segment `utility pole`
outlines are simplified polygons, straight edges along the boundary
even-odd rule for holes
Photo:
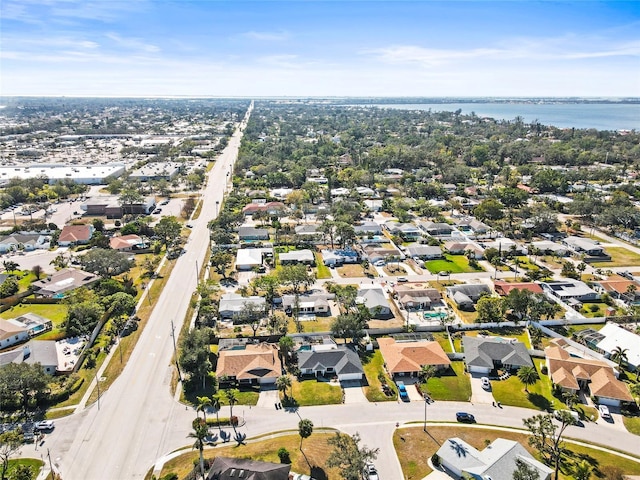
[[[99,381],[96,373],[94,376],[96,381],[96,385],[98,394],[97,400],[98,410],[100,410],[100,396]]]
[[[56,476],[55,472],[54,472],[51,458],[49,449],[47,447],[47,454],[49,461],[52,478],[55,480]]]
[[[424,422],[423,431],[426,432],[427,412],[427,406],[428,402],[427,401],[427,397],[425,393],[424,398]]]
[[[182,381],[181,373],[180,371],[177,353],[176,341],[175,336],[175,329],[174,324],[172,319],[171,322],[171,333],[173,341],[174,353],[175,362],[177,371],[178,373],[179,381]]]

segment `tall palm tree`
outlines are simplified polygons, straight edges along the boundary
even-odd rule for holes
[[[564,392],[562,396],[564,401],[567,405],[567,407],[571,409],[579,400],[579,398],[577,394],[573,392]]]
[[[190,432],[188,436],[191,438],[195,438],[195,442],[192,448],[197,448],[199,451],[199,459],[200,471],[203,480],[205,478],[204,463],[203,453],[204,447],[204,440],[207,436],[208,432],[207,426],[205,421],[199,417],[195,418],[192,423],[193,432]]]
[[[219,417],[219,411],[221,407],[220,395],[219,394],[215,394],[210,397],[211,403],[211,407],[215,410],[216,416],[217,421],[220,432],[221,432],[221,427]]]
[[[622,368],[622,364],[628,361],[628,354],[627,356],[628,349],[623,348],[618,346],[613,349],[611,356],[611,360],[617,363],[620,370]]]
[[[300,445],[299,449],[302,450],[302,445],[303,439],[308,438],[312,434],[313,430],[313,422],[308,419],[302,419],[299,421],[299,425]]]
[[[205,423],[206,423],[206,410],[207,408],[212,406],[211,398],[210,398],[206,396],[201,396],[203,397],[196,397],[197,403],[197,407],[196,411],[198,412],[202,411]]]
[[[230,408],[230,419],[232,427],[235,434],[236,430],[236,426],[232,419],[233,419],[233,407],[237,402],[237,394],[240,392],[236,389],[227,389],[223,391]]]
[[[537,371],[535,367],[529,366],[521,366],[516,375],[523,384],[525,388],[525,392],[529,394],[528,386],[535,384],[539,378]]]
[[[285,398],[288,398],[287,391],[287,389],[291,389],[292,385],[291,377],[288,375],[282,375],[276,379],[276,385],[279,391],[283,392]]]
[[[586,460],[582,460],[582,461],[576,464],[574,470],[574,478],[577,480],[589,480],[591,476],[592,472],[592,467],[590,463]]]

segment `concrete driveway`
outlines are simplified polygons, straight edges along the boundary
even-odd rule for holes
[[[369,403],[365,395],[363,390],[361,381],[354,380],[340,382],[343,389],[344,395],[344,404],[361,403]]]
[[[271,385],[267,386],[266,385],[261,387],[257,404],[258,407],[275,409],[274,403],[280,403],[279,392],[275,385]]]
[[[471,402],[481,404],[491,404],[495,401],[491,390],[485,390],[482,386],[480,378],[487,375],[473,373],[475,374],[471,374],[471,385],[472,391]]]

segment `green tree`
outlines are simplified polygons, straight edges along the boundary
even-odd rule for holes
[[[497,200],[492,198],[484,200],[474,209],[474,215],[481,220],[498,220],[504,217],[504,213],[503,211],[504,205]]]
[[[515,462],[516,466],[516,469],[513,474],[513,480],[539,480],[540,477],[537,469],[521,459],[517,458]]]
[[[505,298],[505,309],[511,309],[512,316],[515,316],[518,322],[528,319],[529,315],[529,311],[533,301],[533,295],[529,290],[516,288],[511,290]]]
[[[233,256],[229,253],[222,251],[215,251],[211,256],[210,262],[215,271],[224,278],[226,278],[226,271],[231,265],[233,261]]]
[[[528,393],[528,386],[534,385],[538,381],[539,377],[536,368],[532,366],[523,366],[518,369],[517,374],[518,378],[525,387],[525,392]]]
[[[25,415],[30,411],[32,406],[47,399],[49,392],[48,382],[50,377],[46,375],[42,367],[39,363],[33,364],[22,363],[18,364],[14,363],[10,363],[0,368],[0,407],[6,408],[11,405],[15,405],[20,406]]]
[[[179,237],[182,229],[182,227],[175,216],[166,216],[159,221],[154,228],[155,233],[161,238],[163,245],[167,245]]]
[[[211,406],[214,410],[216,414],[216,418],[220,432],[221,432],[221,428],[219,416],[219,412],[221,407],[221,404],[220,393],[216,393],[210,397],[211,405]]]
[[[208,434],[208,428],[205,420],[200,418],[201,417],[196,417],[192,423],[192,427],[193,431],[189,433],[188,437],[196,439],[193,448],[197,448],[199,452],[199,462],[201,478],[204,480],[206,478],[204,464],[204,458],[203,453],[205,444],[205,440]]]
[[[93,272],[105,278],[116,276],[129,271],[133,263],[126,256],[119,252],[111,249],[96,248],[91,250],[81,257],[81,263],[86,271]]]
[[[290,360],[290,355],[293,351],[294,346],[294,342],[291,337],[284,335],[286,336],[281,337],[279,341],[279,350],[283,360],[287,365]]]
[[[6,298],[16,294],[19,290],[19,285],[17,279],[13,276],[8,276],[5,280],[0,286],[0,298]]]
[[[208,375],[211,370],[212,366],[210,359],[209,336],[209,330],[205,328],[193,329],[184,335],[180,343],[179,364],[183,371],[188,377],[190,382],[197,379],[201,379],[202,388],[204,389]]]
[[[109,308],[112,317],[132,314],[136,307],[137,302],[135,297],[125,292],[118,292],[114,294],[103,298],[102,303],[105,308]]]
[[[283,265],[278,272],[278,278],[282,284],[290,285],[295,295],[299,294],[302,288],[305,288],[311,285],[315,282],[315,276],[309,272],[306,266],[302,264],[295,264],[291,265]]]
[[[425,386],[427,385],[429,379],[433,377],[437,372],[437,368],[433,365],[422,365],[419,374],[420,377]]]
[[[360,446],[361,437],[357,432],[351,436],[337,432],[334,437],[330,438],[327,442],[333,447],[326,464],[329,467],[335,467],[339,469],[341,477],[345,480],[360,480],[362,472],[367,463],[376,459],[379,449],[370,449],[364,446]]]
[[[238,389],[230,388],[223,391],[223,393],[230,408],[230,414],[232,427],[235,433],[236,429],[236,422],[233,421],[233,408],[237,402],[237,396],[239,392]]]
[[[573,474],[575,480],[590,480],[592,472],[592,467],[588,460],[583,460],[575,465]]]
[[[298,427],[300,438],[300,444],[299,449],[302,450],[302,443],[304,439],[310,437],[313,432],[313,428],[314,426],[312,421],[308,419],[301,419],[299,422]]]
[[[477,314],[476,322],[481,323],[494,322],[498,322],[502,321],[504,313],[504,300],[498,297],[484,296],[478,300],[476,306]]]
[[[280,284],[279,278],[274,275],[264,275],[255,278],[252,282],[255,288],[259,289],[264,291],[265,300],[271,311],[273,314],[274,304],[274,299],[276,295],[277,289]]]
[[[86,335],[90,334],[103,316],[105,311],[101,304],[88,301],[82,301],[84,302],[74,303],[69,306],[66,319],[63,323],[66,335],[70,337]]]
[[[622,369],[622,365],[628,361],[628,349],[617,346],[612,350],[611,355],[611,360],[618,364],[619,369]]]
[[[11,480],[33,480],[35,474],[31,466],[22,464],[17,465],[12,474]]]
[[[338,315],[331,325],[331,331],[334,336],[339,338],[343,338],[346,344],[347,338],[351,338],[353,343],[358,343],[364,336],[364,330],[366,326],[366,322],[364,320],[359,314],[352,312]]]
[[[288,389],[291,389],[292,385],[291,377],[288,375],[282,375],[277,378],[276,383],[277,389],[283,393],[286,399],[288,397],[287,392]]]
[[[121,190],[120,197],[120,204],[123,208],[123,212],[130,214],[133,212],[133,205],[139,204],[143,202],[144,198],[142,194],[138,189],[132,187],[128,187]]]
[[[23,441],[23,438],[17,429],[0,434],[0,480],[6,480],[10,457],[11,457],[19,451]]]
[[[204,396],[198,396],[197,398],[196,396],[197,406],[196,411],[198,412],[202,411],[203,413],[203,418],[206,424],[206,414],[207,408],[211,407],[212,405],[212,401],[210,397]]]

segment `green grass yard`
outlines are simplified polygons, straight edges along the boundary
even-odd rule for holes
[[[0,314],[0,318],[6,319],[10,319],[18,317],[26,313],[31,313],[39,315],[52,321],[53,327],[50,331],[36,337],[39,340],[53,340],[61,338],[65,335],[61,326],[66,318],[67,312],[67,306],[61,303],[57,304],[29,304],[23,303],[10,308]]]
[[[598,268],[627,267],[632,266],[640,266],[640,254],[631,251],[624,247],[606,247],[605,252],[611,256],[611,261],[597,262],[590,263],[593,267]]]
[[[463,255],[452,255],[446,254],[444,259],[438,260],[433,260],[425,262],[425,267],[433,274],[443,271],[447,271],[451,273],[469,273],[484,270],[480,267],[477,269],[470,267],[468,259]]]
[[[457,401],[467,402],[471,396],[471,385],[469,377],[464,371],[464,361],[453,361],[451,364],[451,369],[438,376],[433,377],[428,380],[426,387],[422,383],[421,389],[424,393],[425,389],[434,400]]]
[[[323,264],[323,260],[321,255],[317,252],[314,253],[316,264],[316,269],[317,273],[316,278],[319,279],[326,279],[331,278],[331,273],[329,267]]]
[[[335,404],[342,404],[342,390],[339,383],[333,383],[311,379],[300,381],[292,377],[292,394],[289,390],[287,393],[292,395],[296,403],[300,406],[326,405]],[[281,399],[283,399],[283,394],[280,392]]]
[[[394,385],[384,369],[384,361],[380,351],[376,350],[374,353],[370,353],[361,358],[368,386],[365,387],[365,395],[370,402],[393,401],[397,400],[397,393]],[[381,383],[378,377],[382,373],[393,394],[388,397],[382,390]]]

